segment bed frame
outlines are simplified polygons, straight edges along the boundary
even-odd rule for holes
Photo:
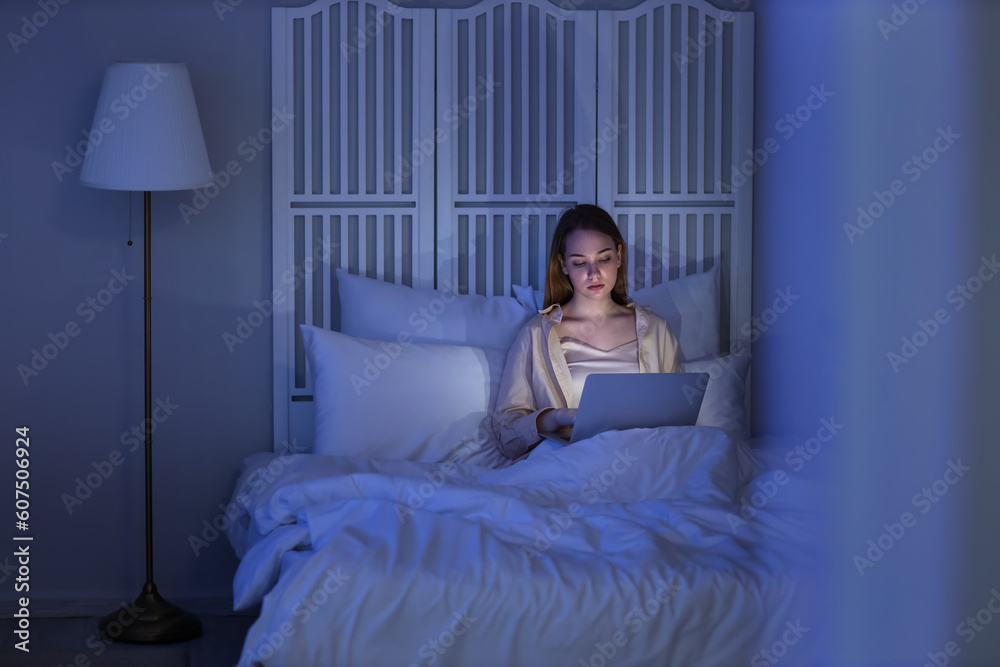
[[[406,9],[384,0],[320,0],[304,8],[272,8],[272,107],[294,114],[291,129],[273,134],[273,285],[284,297],[274,311],[274,450],[311,447],[313,426],[312,392],[299,323],[339,329],[337,268],[399,284],[434,289],[447,280],[462,293],[510,296],[512,283],[542,287],[549,244],[560,211],[578,202],[595,202],[613,213],[628,244],[631,289],[653,285],[721,265],[723,354],[737,341],[750,348],[738,326],[751,318],[752,176],[738,189],[728,185],[752,148],[753,14],[722,11],[701,0],[650,0],[624,11],[566,10],[544,0],[488,0],[464,9]]]

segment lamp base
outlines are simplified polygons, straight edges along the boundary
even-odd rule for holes
[[[117,642],[143,644],[159,644],[185,641],[199,637],[202,633],[202,626],[198,618],[167,601],[158,593],[154,584],[147,582],[142,592],[132,603],[123,605],[120,609],[102,618],[98,624],[99,636],[109,642]]]

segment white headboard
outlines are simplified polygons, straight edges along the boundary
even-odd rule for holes
[[[727,185],[752,148],[753,15],[719,10],[700,0],[673,2],[649,0],[627,11],[564,10],[545,0],[487,0],[466,9],[405,9],[386,1],[320,0],[306,7],[272,9],[272,107],[295,115],[290,129],[273,134],[273,283],[286,297],[274,313],[274,390],[275,448],[312,443],[313,405],[299,323],[339,328],[336,268],[413,287],[435,287],[447,277],[461,292],[509,296],[512,283],[542,287],[549,244],[560,211],[579,202],[597,203],[613,213],[628,243],[632,289],[655,284],[721,265],[723,353],[751,316],[752,176],[737,189]]]

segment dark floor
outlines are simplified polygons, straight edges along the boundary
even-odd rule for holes
[[[200,616],[203,630],[202,637],[182,643],[155,646],[145,645],[109,644],[97,638],[97,618],[32,618],[30,624],[30,654],[14,648],[19,639],[14,635],[16,621],[10,618],[0,619],[0,666],[59,667],[129,667],[133,665],[145,667],[231,667],[237,663],[245,635],[255,618],[247,615]]]

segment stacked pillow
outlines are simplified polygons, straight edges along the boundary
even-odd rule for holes
[[[515,298],[457,294],[447,280],[440,290],[416,289],[353,275],[339,269],[342,333],[301,325],[313,381],[316,432],[314,453],[423,461],[455,461],[494,468],[511,463],[498,451],[492,417],[507,353],[517,333],[541,307],[541,294],[525,287],[514,286]],[[743,401],[750,355],[733,355],[719,359],[719,272],[716,266],[710,271],[635,291],[632,297],[664,318],[678,338],[686,371],[710,374],[697,425],[721,427],[736,436],[749,437]]]
[[[678,340],[682,361],[705,359],[718,355],[720,348],[720,272],[717,264],[708,271],[665,282],[658,285],[635,290],[631,295],[637,304],[649,306],[656,314],[665,319]]]
[[[518,331],[536,312],[514,298],[458,294],[446,280],[441,290],[417,289],[352,275],[338,268],[340,290],[342,334],[306,325],[301,326],[313,380],[316,436],[313,453],[429,461],[455,461],[490,467],[506,466],[511,462],[497,449],[492,417],[507,353]]]
[[[303,324],[302,330],[312,374],[315,406],[315,432],[314,453],[423,461],[456,461],[496,468],[510,463],[498,450],[491,420],[507,353],[502,350],[453,344],[412,343],[404,337],[402,341],[379,341],[362,339]]]
[[[442,280],[442,290],[417,289],[350,274],[342,269],[337,269],[341,303],[341,331],[347,335],[376,340],[394,340],[401,335],[409,335],[412,342],[455,343],[507,351],[524,323],[535,314],[533,304],[522,304],[516,298],[458,294],[448,279]]]
[[[748,439],[750,434],[745,413],[745,384],[750,362],[750,354],[730,355],[719,359],[720,341],[720,266],[716,263],[709,271],[669,281],[656,286],[637,290],[631,295],[638,304],[646,305],[667,321],[678,340],[683,368],[685,372],[710,374],[697,425],[722,428],[733,437]]]
[[[746,388],[746,380],[751,359],[749,353],[740,353],[712,359],[683,363],[684,371],[690,373],[707,373],[709,378],[697,421],[697,426],[710,426],[720,428],[736,439],[749,440],[750,432],[745,412]]]

